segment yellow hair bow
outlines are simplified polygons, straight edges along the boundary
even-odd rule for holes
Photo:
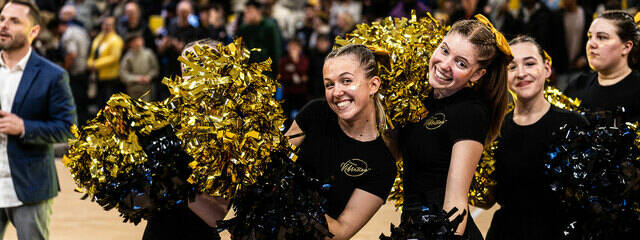
[[[635,23],[640,25],[640,11],[638,11],[634,17],[634,21]]]
[[[544,60],[548,61],[550,68],[552,65],[552,60],[551,58],[546,51],[543,50],[544,56]]]
[[[502,33],[501,33],[496,29],[495,28],[487,18],[481,14],[476,14],[475,17],[476,19],[485,25],[493,32],[496,37],[496,44],[499,49],[505,54],[509,56],[513,56],[510,48],[508,42]]]

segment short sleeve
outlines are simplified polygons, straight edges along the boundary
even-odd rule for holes
[[[376,141],[375,145],[368,145],[367,148],[360,150],[367,153],[361,156],[368,160],[368,168],[372,170],[360,177],[354,179],[354,187],[365,191],[380,197],[383,201],[387,198],[397,174],[396,162],[384,141],[380,136]]]
[[[330,117],[333,112],[329,107],[326,100],[321,99],[317,99],[311,101],[305,105],[295,117],[295,121],[302,131],[306,133],[310,133],[315,131],[325,123],[329,120]]]
[[[473,140],[484,143],[489,126],[489,111],[485,106],[476,102],[458,105],[455,110],[451,112],[455,115],[451,117],[450,139],[453,143],[462,140]]]
[[[387,199],[396,176],[396,169],[394,164],[388,167],[384,167],[380,168],[365,178],[362,179],[356,183],[355,188],[360,189],[375,195],[379,197],[384,201]],[[392,163],[393,159],[390,159],[388,161]]]
[[[565,90],[563,92],[566,96],[574,98],[582,98],[581,93],[581,91],[585,89],[588,84],[589,80],[595,76],[587,73],[583,73],[579,75],[579,76],[572,80]]]

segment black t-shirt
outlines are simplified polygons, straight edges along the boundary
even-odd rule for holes
[[[333,218],[337,218],[343,211],[354,190],[357,188],[375,195],[385,200],[389,193],[397,172],[394,159],[381,137],[369,142],[362,142],[349,137],[339,128],[337,115],[331,110],[326,101],[322,100],[314,100],[307,104],[297,115],[295,121],[305,134],[305,138],[300,147],[298,163],[313,177],[317,178],[322,182],[331,184],[327,197],[328,199],[327,214]]]
[[[501,134],[498,140],[498,148],[495,152],[496,161],[494,174],[497,184],[495,190],[495,197],[501,208],[494,215],[487,239],[557,239],[561,236],[562,218],[560,202],[550,189],[550,180],[544,173],[544,160],[554,138],[553,132],[557,131],[563,126],[583,126],[587,124],[586,118],[577,113],[560,109],[552,105],[548,111],[536,122],[530,125],[523,126],[516,124],[513,120],[513,112],[508,113],[505,118],[501,130]]]
[[[623,121],[640,121],[640,72],[634,71],[615,85],[608,86],[602,86],[597,82],[598,75],[594,72],[581,75],[569,85],[565,92],[566,96],[579,98],[582,101],[581,106],[585,108],[590,112],[600,112],[607,111],[616,114],[619,105],[625,108],[627,112],[620,115]],[[593,121],[593,119],[588,120]]]
[[[497,202],[504,208],[513,208],[532,207],[544,209],[552,202],[552,193],[549,187],[549,181],[544,173],[544,160],[554,138],[553,133],[563,126],[586,126],[586,119],[577,113],[564,110],[551,106],[547,113],[534,124],[523,126],[516,124],[513,120],[513,111],[507,114],[503,123],[498,141],[498,148],[495,153],[496,165],[495,177],[498,184],[495,191]]]
[[[213,228],[211,227],[186,206],[181,206],[174,209],[165,210],[154,215],[147,220],[147,224],[143,235],[142,240],[165,240],[181,239],[188,240],[207,239],[211,240],[216,239],[220,239],[218,232]]]
[[[474,140],[484,144],[489,125],[489,109],[481,100],[471,88],[464,88],[453,95],[442,99],[429,99],[424,103],[429,112],[426,118],[418,123],[408,125],[400,130],[400,143],[403,155],[404,169],[403,183],[404,187],[405,208],[423,205],[442,206],[453,146],[458,140]]]

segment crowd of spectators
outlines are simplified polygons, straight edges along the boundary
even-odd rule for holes
[[[554,75],[551,81],[562,89],[579,73],[588,70],[584,49],[587,29],[594,15],[607,9],[628,9],[632,14],[640,5],[640,0],[404,0],[174,0],[35,0],[44,13],[48,31],[43,32],[34,45],[37,51],[62,66],[70,73],[73,92],[81,124],[92,117],[112,93],[123,92],[150,100],[159,100],[167,97],[168,91],[160,82],[162,78],[180,75],[180,65],[176,59],[186,43],[207,37],[226,44],[240,36],[248,48],[261,48],[262,52],[252,52],[251,61],[272,60],[272,71],[268,75],[279,78],[282,88],[277,95],[285,101],[284,109],[290,118],[310,99],[324,96],[322,69],[324,58],[331,49],[334,39],[355,29],[356,24],[374,21],[389,16],[407,18],[414,9],[419,17],[429,12],[444,24],[451,24],[457,20],[471,18],[479,12],[487,16],[508,39],[524,34],[534,37],[553,58]]]

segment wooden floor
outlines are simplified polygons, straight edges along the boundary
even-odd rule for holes
[[[130,240],[141,239],[146,222],[142,222],[136,226],[130,223],[123,223],[116,210],[104,211],[97,203],[79,199],[83,195],[73,191],[75,185],[68,170],[64,167],[60,161],[56,161],[62,192],[53,200],[53,212],[50,229],[51,240]],[[392,203],[386,203],[371,220],[353,239],[364,240],[378,239],[381,233],[389,234],[390,223],[398,224],[400,215],[394,208]],[[486,211],[471,209],[472,214],[481,231],[485,234],[489,225],[491,216],[497,207]],[[5,233],[5,240],[17,240],[16,233],[10,225]],[[222,239],[229,239],[228,233],[223,232]]]

